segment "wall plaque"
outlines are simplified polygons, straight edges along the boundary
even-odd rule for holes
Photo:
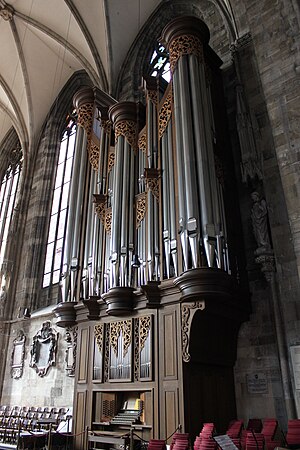
[[[247,380],[247,387],[248,393],[253,394],[263,394],[268,393],[268,388],[267,377],[265,373],[263,372],[256,372],[258,373],[247,374],[246,378]]]
[[[11,377],[15,379],[18,379],[22,377],[24,364],[25,348],[25,342],[26,338],[24,334],[23,330],[19,330],[18,333],[17,337],[13,340],[13,347],[11,357]]]
[[[49,321],[42,323],[42,327],[36,334],[33,338],[33,341],[31,347],[31,356],[30,367],[34,368],[40,377],[42,377],[46,375],[50,366],[55,365],[56,361],[56,354],[58,333],[53,330]]]
[[[295,385],[295,389],[300,390],[300,345],[296,345],[298,346],[292,346],[290,347],[292,366],[293,372]]]

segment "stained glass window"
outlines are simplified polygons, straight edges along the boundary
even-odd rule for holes
[[[154,77],[161,77],[165,79],[168,83],[170,80],[171,75],[170,71],[169,54],[168,52],[162,44],[158,43],[157,44],[150,59],[150,75]]]
[[[10,162],[2,181],[0,191],[0,267],[2,266],[4,259],[7,240],[16,199],[16,195],[19,181],[22,163],[22,152],[20,148],[16,148],[9,156]]]
[[[60,279],[65,238],[68,210],[69,191],[72,172],[74,152],[75,148],[76,130],[76,123],[73,116],[67,116],[67,124],[62,137],[60,146],[52,204],[50,221],[47,244],[46,257],[44,269],[43,288],[58,283]]]

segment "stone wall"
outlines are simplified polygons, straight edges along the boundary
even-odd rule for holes
[[[73,403],[73,394],[74,378],[67,375],[65,358],[67,345],[65,338],[66,336],[66,330],[56,327],[53,318],[52,311],[48,309],[48,312],[36,313],[29,319],[21,319],[17,321],[11,326],[7,356],[5,374],[5,381],[3,387],[3,394],[1,400],[1,404],[25,406],[30,406],[66,407],[71,408]],[[56,360],[55,366],[51,366],[45,376],[40,377],[34,368],[30,367],[31,356],[30,352],[33,341],[33,337],[41,328],[43,322],[50,321],[52,327],[58,334]],[[16,337],[19,329],[23,330],[26,337],[25,346],[25,354],[23,374],[21,378],[15,379],[11,377],[11,356],[13,348],[13,341]]]

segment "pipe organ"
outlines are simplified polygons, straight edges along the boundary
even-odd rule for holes
[[[70,232],[65,251],[65,271],[62,281],[63,301],[56,309],[59,325],[68,326],[78,322],[82,338],[78,365],[83,364],[82,351],[86,348],[86,367],[78,369],[76,395],[78,430],[83,423],[90,425],[91,421],[103,425],[97,409],[111,394],[115,412],[124,400],[124,391],[134,390],[146,410],[148,430],[144,437],[166,437],[181,423],[192,429],[186,416],[194,412],[193,400],[184,398],[188,388],[191,364],[219,364],[214,343],[219,332],[231,348],[235,348],[239,325],[247,316],[246,308],[238,299],[237,270],[240,258],[231,249],[229,243],[235,241],[226,222],[226,204],[231,203],[231,214],[235,207],[226,187],[225,167],[229,160],[229,147],[216,115],[221,99],[216,84],[220,83],[219,69],[221,61],[209,46],[209,31],[202,21],[193,17],[179,17],[164,28],[160,40],[168,50],[172,76],[169,84],[148,75],[143,76],[144,103],[118,102],[97,89],[82,88],[75,97],[75,105],[79,116],[76,152],[80,153],[73,172],[68,228]],[[213,322],[217,316],[218,331],[200,338],[193,324],[198,316]],[[213,347],[211,360],[205,353],[193,351],[192,338],[207,341],[207,348]],[[224,364],[232,369],[235,359],[234,353],[224,350]],[[161,408],[160,420],[153,415],[153,406]],[[92,407],[93,418],[80,410]],[[233,405],[229,414],[235,414]]]

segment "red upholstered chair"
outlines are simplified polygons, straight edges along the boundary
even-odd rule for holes
[[[277,419],[271,418],[267,418],[269,419],[264,419],[263,423],[263,427],[261,432],[264,436],[265,440],[265,449],[268,450],[274,450],[275,447],[279,447],[283,444],[282,443],[280,439],[275,440],[276,432],[278,428],[278,423]]]
[[[263,434],[259,433],[256,433],[252,431],[248,431],[246,437],[246,444],[245,446],[246,450],[264,450],[264,444],[265,442]]]
[[[263,423],[262,425],[262,420],[258,418],[251,418],[253,419],[249,419],[248,424],[246,429],[250,431],[254,431],[256,433],[260,433],[262,429]]]
[[[286,436],[286,440],[288,448],[296,448],[300,447],[300,419],[291,419],[293,420],[288,420],[288,428]]]

